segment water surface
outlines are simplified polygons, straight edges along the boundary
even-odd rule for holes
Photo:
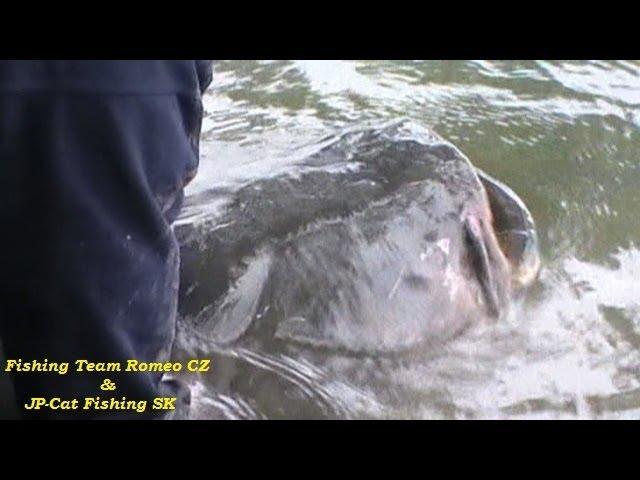
[[[214,82],[205,97],[201,169],[188,191],[189,201],[179,222],[195,224],[219,212],[219,196],[210,193],[221,187],[233,189],[263,176],[296,171],[306,148],[313,149],[321,139],[369,123],[406,118],[431,128],[457,145],[473,163],[512,187],[525,201],[537,222],[544,265],[538,284],[508,318],[495,325],[481,325],[441,347],[396,358],[350,355],[292,345],[253,349],[241,346],[223,349],[182,326],[180,356],[197,352],[213,356],[214,370],[194,383],[194,418],[640,418],[640,214],[640,62],[469,61],[220,61],[215,66]]]

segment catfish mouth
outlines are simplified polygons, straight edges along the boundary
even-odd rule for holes
[[[477,278],[489,315],[494,318],[500,317],[501,306],[504,302],[503,296],[504,290],[499,288],[499,283],[496,278],[492,264],[496,256],[494,251],[495,247],[495,238],[493,245],[490,239],[492,238],[486,235],[485,224],[479,216],[475,215],[467,215],[464,221],[464,237],[467,247],[468,257],[473,271]]]
[[[540,260],[538,250],[538,241],[532,216],[520,198],[508,187],[478,170],[478,176],[487,195],[490,212],[468,211],[463,216],[464,239],[471,270],[476,276],[487,312],[493,318],[499,318],[503,307],[506,305],[512,291],[521,291],[536,280],[540,267]]]
[[[512,189],[478,169],[475,169],[488,197],[493,220],[493,227],[500,249],[511,266],[512,274],[512,279],[516,287],[523,289],[532,284],[537,278],[541,264],[538,246],[538,240],[534,221],[531,214],[525,204]]]

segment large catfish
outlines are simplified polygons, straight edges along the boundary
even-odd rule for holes
[[[501,317],[508,309],[513,297],[536,278],[540,263],[533,219],[523,202],[507,187],[476,169],[458,149],[432,132],[407,122],[398,122],[384,127],[351,131],[333,139],[326,139],[322,147],[302,160],[295,175],[284,174],[257,180],[229,193],[222,213],[197,226],[189,225],[178,228],[183,257],[180,309],[182,316],[214,342],[228,344],[253,334],[325,347],[367,352],[396,351],[453,336],[472,324]]]

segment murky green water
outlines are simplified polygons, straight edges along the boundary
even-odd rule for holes
[[[513,315],[498,325],[481,326],[438,350],[398,361],[371,357],[354,358],[292,346],[276,351],[254,351],[241,347],[223,351],[203,341],[195,350],[209,350],[215,361],[214,371],[194,385],[194,418],[640,418],[640,214],[640,62],[472,61],[219,61],[216,66],[213,84],[205,99],[201,171],[189,190],[192,200],[180,221],[192,223],[216,213],[217,203],[207,200],[206,191],[221,185],[238,186],[249,180],[296,169],[295,149],[352,126],[404,117],[428,126],[457,145],[478,166],[511,186],[525,201],[537,221],[544,263],[539,283]]]

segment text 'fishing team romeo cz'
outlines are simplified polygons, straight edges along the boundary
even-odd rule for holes
[[[194,359],[190,360],[184,364],[181,362],[143,362],[133,359],[127,360],[127,363],[117,362],[91,362],[80,358],[73,363],[76,372],[133,372],[131,373],[144,372],[177,373],[182,371],[186,367],[187,372],[201,373],[208,372],[210,368],[210,359]],[[32,372],[57,373],[64,376],[69,370],[70,366],[70,362],[49,362],[47,358],[41,361],[37,360],[25,361],[21,359],[8,359],[4,369],[5,372],[19,372],[28,373]]]

